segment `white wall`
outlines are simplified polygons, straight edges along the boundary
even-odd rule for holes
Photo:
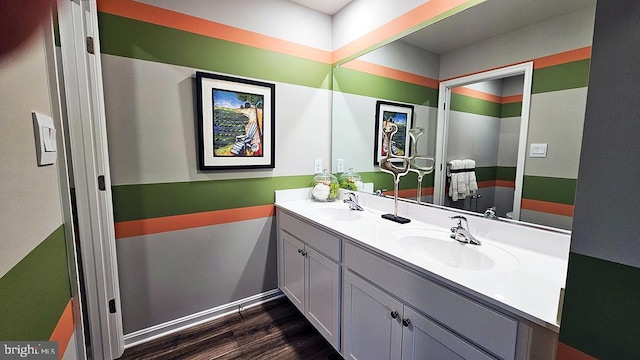
[[[58,180],[58,165],[39,167],[37,163],[32,112],[38,112],[52,117],[52,109],[48,82],[49,78],[47,61],[47,53],[44,29],[39,28],[28,42],[15,52],[0,59],[0,97],[2,101],[0,108],[0,150],[0,185],[0,227],[1,231],[0,252],[0,278],[4,275],[63,223]]]
[[[440,79],[448,79],[490,69],[529,60],[591,45],[593,34],[594,16],[595,6],[545,21],[450,52],[442,55],[441,60]]]

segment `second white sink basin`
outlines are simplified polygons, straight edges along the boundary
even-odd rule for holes
[[[396,233],[394,238],[399,249],[413,257],[426,260],[433,263],[462,270],[477,271],[485,271],[495,269],[509,270],[518,266],[518,260],[506,251],[485,242],[479,245],[464,244],[450,238],[448,232],[433,230],[407,230]]]

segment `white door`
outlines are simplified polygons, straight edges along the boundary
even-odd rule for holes
[[[344,337],[344,349],[343,353],[346,359],[361,360],[396,360],[400,358],[401,354],[402,326],[400,322],[402,318],[402,303],[347,270],[345,277],[344,287],[345,295],[344,314],[345,318]]]
[[[403,319],[402,350],[402,360],[461,360],[466,359],[475,360],[494,359],[478,349],[437,324],[406,306],[405,305]]]
[[[303,313],[305,309],[305,257],[303,256],[304,244],[291,236],[285,232],[281,232],[281,251],[282,277],[280,287],[283,292],[296,307]]]
[[[313,249],[306,247],[305,252],[307,267],[307,280],[306,284],[307,288],[306,296],[307,304],[307,310],[306,315],[309,320],[318,330],[333,346],[336,350],[340,350],[339,318],[340,280],[340,265]]]
[[[122,355],[124,347],[115,243],[114,227],[102,83],[96,0],[58,0],[58,12],[65,94],[73,177],[75,184],[79,239],[84,276],[85,291],[82,300],[86,305],[88,313],[83,315],[87,320],[91,339],[90,356],[94,359],[116,359]]]

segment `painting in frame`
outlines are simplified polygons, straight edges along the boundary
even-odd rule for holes
[[[198,168],[202,170],[275,168],[275,84],[203,72],[196,72],[196,89],[198,120]]]
[[[381,159],[386,155],[390,148],[393,155],[400,156],[409,156],[410,143],[409,130],[411,127],[413,116],[414,107],[410,105],[396,103],[378,100],[376,104],[374,152],[374,165],[379,165]],[[382,130],[389,123],[397,124],[398,130],[391,139],[390,144],[384,144]]]

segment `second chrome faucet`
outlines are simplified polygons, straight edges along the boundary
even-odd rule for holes
[[[456,216],[452,216],[450,219],[457,220],[457,224],[451,228],[452,234],[449,236],[453,239],[464,244],[481,245],[481,242],[478,240],[469,232],[467,219],[463,216],[458,215]]]

